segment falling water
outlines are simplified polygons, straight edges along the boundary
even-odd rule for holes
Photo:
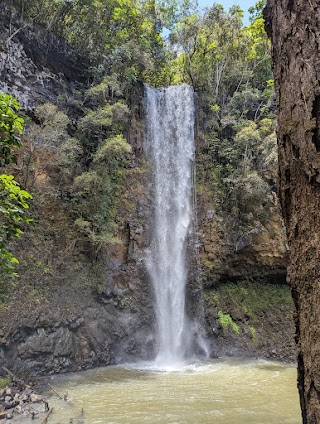
[[[192,168],[195,154],[194,139],[194,124],[195,116],[194,93],[191,87],[185,84],[164,89],[145,88],[147,124],[145,147],[146,152],[153,164],[154,170],[154,225],[151,244],[147,260],[148,268],[155,292],[155,306],[157,322],[157,332],[158,349],[157,362],[161,364],[173,364],[182,361],[188,355],[192,337],[188,328],[185,310],[185,293],[188,270],[186,260],[186,250],[187,238],[191,228],[193,214],[192,199]]]

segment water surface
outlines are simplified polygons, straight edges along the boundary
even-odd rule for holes
[[[55,409],[49,420],[49,424],[79,424],[128,424],[132,423],[191,424],[301,424],[298,395],[296,387],[296,367],[272,362],[260,361],[217,360],[206,364],[196,364],[180,368],[160,371],[151,366],[143,365],[140,369],[122,366],[102,368],[83,372],[52,377],[49,381],[60,394],[68,391],[69,401],[65,402],[54,395],[50,396],[49,403]],[[22,422],[30,424],[25,418]]]

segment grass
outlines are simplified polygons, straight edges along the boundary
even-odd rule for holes
[[[225,314],[221,311],[219,311],[218,314],[218,319],[221,326],[224,329],[228,328],[230,326],[235,333],[239,335],[240,334],[240,330],[239,326],[235,323],[229,314]]]
[[[252,326],[250,326],[249,329],[250,334],[252,339],[255,339],[256,337],[256,329]]]
[[[0,389],[5,388],[3,387],[10,386],[11,384],[11,379],[6,377],[0,377]]]

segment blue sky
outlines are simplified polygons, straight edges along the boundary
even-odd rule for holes
[[[225,10],[228,10],[231,6],[235,4],[238,5],[246,12],[244,20],[244,24],[248,24],[248,14],[247,12],[248,8],[256,4],[258,0],[198,0],[199,6],[201,9],[207,7],[211,7],[214,3],[218,3],[223,5]]]

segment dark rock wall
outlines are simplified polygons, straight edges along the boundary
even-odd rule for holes
[[[59,203],[37,207],[37,218],[35,224],[16,247],[16,253],[20,260],[19,272],[20,276],[13,299],[0,312],[0,359],[17,362],[36,373],[46,373],[76,370],[134,360],[151,358],[154,350],[153,325],[153,312],[151,290],[143,259],[148,235],[147,219],[144,211],[148,211],[146,192],[140,193],[146,176],[140,174],[135,180],[130,179],[130,188],[127,192],[128,198],[122,200],[130,207],[122,209],[118,217],[119,232],[118,236],[122,243],[104,251],[102,261],[93,265],[88,258],[82,244],[77,241],[68,213],[59,210]],[[44,184],[48,189],[48,181],[44,178]]]
[[[219,356],[224,355],[247,356],[294,360],[294,324],[292,316],[293,304],[289,287],[286,283],[286,268],[288,257],[288,246],[279,202],[275,193],[270,192],[270,203],[269,218],[263,222],[255,220],[244,234],[239,228],[240,224],[236,222],[221,209],[216,207],[208,195],[211,189],[209,183],[205,190],[200,190],[197,195],[198,251],[197,272],[200,283],[203,288],[202,303],[208,344],[213,355]],[[222,324],[223,318],[219,320],[219,314],[230,315],[231,323],[224,328]],[[237,333],[231,326],[236,325]],[[280,296],[282,302],[278,302]]]
[[[268,281],[285,282],[288,249],[284,227],[278,200],[275,195],[270,194],[272,198],[272,205],[270,217],[265,224],[256,220],[246,235],[239,235],[237,227],[232,225],[227,216],[223,216],[222,210],[216,210],[200,196],[198,200],[198,230],[200,246],[200,260],[202,264],[204,285],[208,287],[222,281],[234,281],[249,278]]]
[[[150,357],[154,349],[153,326],[153,312],[151,290],[143,259],[149,236],[149,205],[148,188],[150,184],[149,170],[145,165],[142,149],[143,141],[142,99],[144,87],[138,86],[131,96],[131,107],[132,113],[127,137],[133,149],[130,177],[126,182],[117,217],[119,244],[103,252],[103,257],[99,264],[92,264],[87,254],[86,248],[78,239],[74,232],[73,221],[65,204],[56,197],[57,180],[54,151],[48,145],[31,145],[26,139],[21,155],[29,154],[32,148],[33,186],[37,191],[37,200],[32,206],[35,221],[15,248],[20,261],[19,271],[20,277],[15,295],[5,309],[0,312],[0,360],[18,363],[36,373],[46,373],[75,370],[124,361]],[[14,37],[0,53],[0,89],[17,97],[25,110],[31,115],[34,107],[45,102],[57,103],[60,95],[71,96],[74,90],[83,87],[79,68],[75,67],[74,59],[66,46],[60,45],[56,39],[49,37],[53,44],[48,48],[46,38],[43,46],[40,42],[39,33],[25,32],[22,38]],[[70,82],[63,70],[70,62]],[[4,40],[9,36],[5,24],[1,29]],[[60,57],[60,63],[50,56],[53,49]],[[40,55],[46,50],[46,58]],[[19,168],[11,170],[19,174]],[[51,61],[55,63],[55,67],[50,65]],[[53,73],[59,69],[59,74]],[[54,166],[47,166],[49,162]]]
[[[48,32],[39,28],[34,28],[15,17],[2,5],[0,16],[0,90],[11,94],[18,98],[21,105],[26,109],[31,109],[44,102],[56,102],[59,95],[66,95],[71,94],[73,88],[79,87],[88,80],[88,64],[84,58],[77,55],[68,47],[66,43]]]

